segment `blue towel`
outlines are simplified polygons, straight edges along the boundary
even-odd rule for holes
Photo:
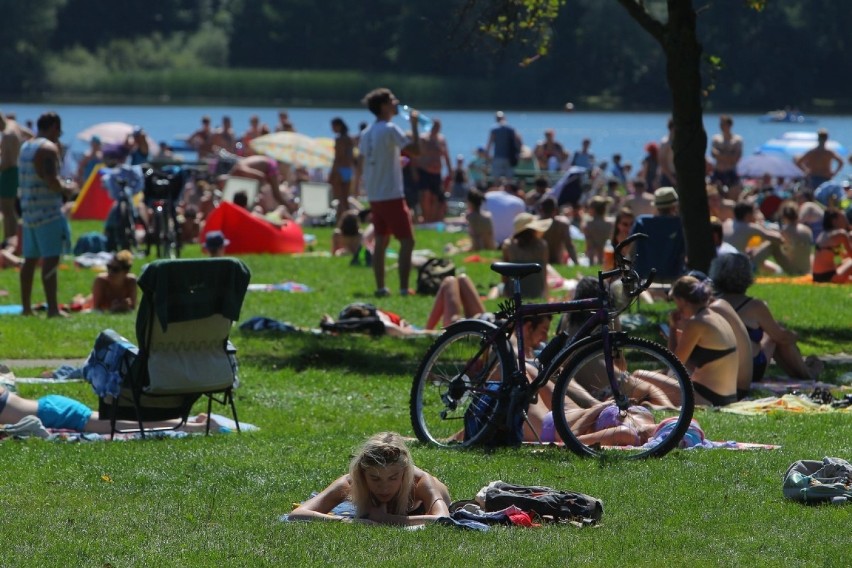
[[[255,316],[239,325],[240,331],[273,331],[287,333],[299,331],[298,328],[289,323],[262,316]]]

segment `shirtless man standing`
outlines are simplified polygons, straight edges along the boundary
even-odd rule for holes
[[[799,157],[794,162],[805,172],[807,182],[810,188],[814,190],[820,185],[836,176],[843,167],[844,163],[841,157],[835,152],[827,148],[826,145],[829,135],[827,129],[820,129],[818,132],[818,145]],[[832,164],[836,162],[837,167],[833,169]]]
[[[32,138],[34,133],[15,122],[15,116],[11,114],[5,116],[0,111],[0,131],[2,135],[0,142],[0,210],[4,223],[4,230],[3,241],[16,241],[18,224],[17,214],[15,210],[15,202],[17,197],[19,184],[18,161],[20,149],[23,142]]]
[[[213,132],[211,129],[211,120],[209,116],[205,115],[201,120],[202,126],[190,136],[188,140],[189,145],[196,149],[198,153],[198,160],[202,161],[214,156],[213,149]]]
[[[727,196],[736,202],[742,187],[736,169],[738,163],[742,156],[743,138],[732,132],[733,119],[727,115],[721,115],[720,120],[720,133],[713,135],[711,145],[711,154],[715,162],[714,170],[712,176],[711,181],[720,183],[728,188]]]
[[[659,173],[658,186],[663,187],[670,186],[677,187],[677,180],[674,161],[673,143],[674,135],[674,125],[673,118],[669,118],[667,124],[668,134],[661,139],[658,153]]]

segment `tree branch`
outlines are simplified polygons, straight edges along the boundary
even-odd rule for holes
[[[657,20],[650,15],[645,8],[642,0],[617,0],[628,12],[632,18],[638,22],[644,29],[662,45],[664,41],[665,27],[663,23]]]

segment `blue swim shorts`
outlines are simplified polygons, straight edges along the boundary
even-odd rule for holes
[[[85,405],[73,399],[59,395],[49,395],[39,399],[37,416],[47,428],[69,429],[83,432],[87,423],[93,412]]]
[[[70,248],[71,233],[69,223],[65,217],[60,217],[52,221],[33,227],[22,227],[22,254],[24,258],[45,258],[58,257],[67,252]]]

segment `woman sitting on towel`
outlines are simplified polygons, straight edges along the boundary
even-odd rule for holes
[[[384,432],[371,437],[351,461],[348,474],[343,475],[322,491],[299,506],[288,516],[292,520],[334,520],[341,521],[349,519],[329,513],[338,505],[348,500],[354,504],[356,511],[356,521],[373,524],[420,525],[449,515],[450,496],[446,486],[435,477],[415,466],[408,449],[398,433]]]
[[[731,326],[723,316],[708,307],[713,298],[712,283],[708,280],[700,280],[692,276],[683,276],[673,283],[670,295],[677,308],[670,317],[669,347],[680,360],[684,361],[691,374],[697,404],[723,406],[737,401],[737,381],[739,366],[736,337]]]
[[[818,283],[830,282],[835,283],[847,283],[852,282],[852,236],[849,232],[849,223],[843,212],[835,209],[829,209],[824,213],[823,224],[823,230],[815,241],[815,250],[812,265],[812,274],[813,282]],[[838,253],[844,258],[838,265],[835,259]]]
[[[813,355],[804,360],[797,344],[797,335],[779,324],[772,314],[765,301],[746,295],[747,290],[753,282],[753,273],[750,259],[742,253],[721,255],[712,261],[710,269],[710,276],[720,298],[728,302],[741,319],[752,342],[753,368],[753,381],[759,381],[763,378],[769,363],[773,358],[793,378],[808,380],[817,378],[823,367],[822,362]]]
[[[0,424],[16,424],[29,415],[40,419],[45,428],[65,429],[91,433],[108,434],[113,430],[109,419],[101,419],[98,412],[93,411],[79,401],[60,395],[47,395],[36,400],[26,399],[0,386]],[[206,432],[208,419],[211,425],[211,431],[215,431],[218,425],[205,414],[199,414],[195,420],[186,423],[179,427],[180,419],[144,423],[145,429],[160,428],[171,428],[189,432]],[[138,422],[132,421],[116,420],[116,430],[130,430],[138,428]]]

